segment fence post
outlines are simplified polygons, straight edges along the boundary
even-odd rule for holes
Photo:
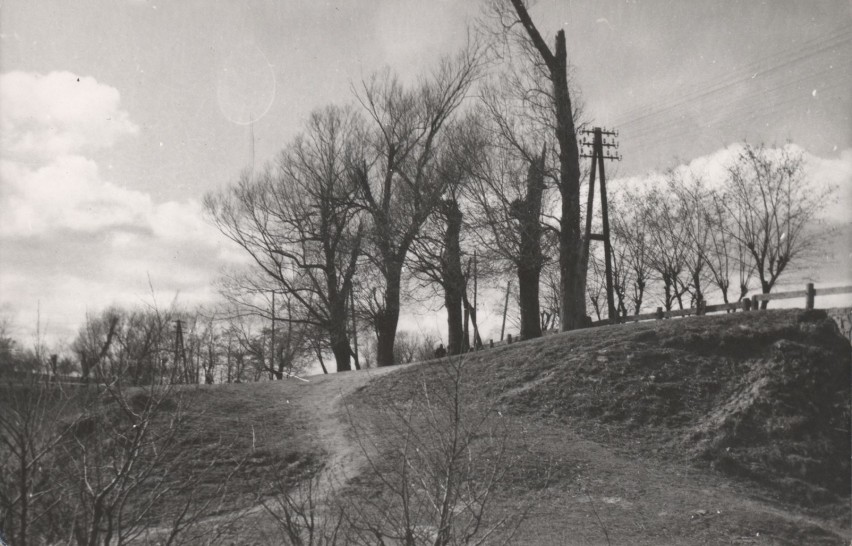
[[[806,288],[806,309],[810,310],[814,309],[815,299],[816,292],[813,283],[807,283]]]
[[[507,344],[512,344],[513,342],[513,338],[511,333],[506,334],[506,338]]]
[[[663,308],[661,307],[657,307],[656,312],[656,319],[658,320],[662,320],[664,317]]]
[[[493,350],[494,344],[493,339],[489,339],[489,348],[492,348]]]
[[[751,307],[751,299],[747,298],[743,298],[741,301],[742,308],[744,312],[750,311]]]
[[[751,303],[752,309],[756,311],[760,309],[759,304],[759,302],[757,298],[757,295],[753,295],[751,299]]]

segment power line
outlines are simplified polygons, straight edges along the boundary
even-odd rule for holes
[[[624,131],[624,136],[631,141],[631,149],[635,151],[647,150],[662,141],[669,142],[681,140],[691,136],[695,136],[697,131],[726,127],[735,128],[750,124],[755,120],[768,117],[781,111],[791,111],[793,105],[806,101],[812,100],[810,94],[783,98],[783,96],[776,98],[766,93],[760,93],[765,100],[756,105],[749,102],[741,102],[733,107],[726,109],[724,116],[700,126],[688,124],[688,120],[675,120],[638,133],[632,133],[628,130]],[[837,88],[849,89],[847,82],[839,81],[820,87],[824,94]],[[664,135],[661,137],[654,136],[658,134]]]
[[[794,80],[789,80],[769,88],[757,89],[734,98],[726,97],[717,97],[723,101],[714,100],[697,105],[689,112],[713,110],[716,114],[717,121],[710,122],[708,126],[720,126],[724,125],[723,119],[732,119],[739,122],[741,114],[749,114],[754,117],[758,114],[765,114],[776,111],[783,105],[814,100],[811,94],[797,94],[791,97],[785,97],[786,90],[828,73],[837,73],[831,70],[804,75]],[[632,131],[628,128],[623,131],[626,138],[642,140],[646,137],[664,133],[669,138],[679,135],[671,131],[684,124],[689,124],[689,129],[694,129],[687,119],[672,116],[655,124],[650,124]],[[820,89],[825,92],[845,84],[847,89],[852,83],[852,76],[843,73],[843,78],[838,81],[820,85]]]
[[[662,114],[705,97],[720,93],[735,85],[751,80],[758,75],[767,75],[786,67],[824,53],[852,40],[852,25],[847,25],[832,32],[829,36],[811,40],[796,48],[759,59],[740,69],[735,73],[695,84],[692,89],[684,92],[671,91],[668,96],[676,100],[665,100],[661,97],[662,106],[648,105],[626,112],[615,118],[615,123],[621,128]],[[768,67],[762,68],[768,62],[772,63]]]

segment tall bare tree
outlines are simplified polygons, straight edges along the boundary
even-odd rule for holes
[[[539,157],[532,156],[531,160],[508,153],[502,147],[485,147],[472,169],[472,181],[468,188],[467,193],[480,221],[478,233],[483,246],[490,249],[497,259],[510,263],[516,273],[518,281],[521,337],[525,339],[541,337],[541,323],[539,293],[541,272],[546,262],[546,255],[543,249],[542,200],[545,189],[545,165],[546,153],[543,148]]]
[[[293,301],[294,313],[280,320],[311,325],[320,329],[327,338],[339,371],[351,370],[348,328],[348,303],[361,249],[361,241],[364,230],[361,215],[353,203],[356,189],[349,171],[354,158],[362,156],[363,135],[359,117],[350,109],[331,106],[312,114],[304,133],[282,152],[276,165],[268,167],[258,175],[245,174],[237,185],[222,193],[208,195],[205,199],[206,212],[222,233],[242,247],[251,257],[262,278],[274,281],[275,289],[285,292]]]
[[[682,241],[684,264],[688,278],[688,290],[694,304],[701,300],[705,300],[705,282],[708,278],[709,269],[708,267],[712,225],[708,220],[705,208],[709,205],[708,190],[702,177],[688,169],[680,169],[672,168],[667,174],[667,188],[674,198],[680,231],[671,235],[679,237]]]
[[[635,314],[639,314],[651,279],[651,239],[649,231],[650,214],[648,210],[648,202],[644,197],[636,193],[626,191],[621,193],[610,204],[614,241],[613,245],[617,253],[623,252],[622,281],[624,285],[625,299],[630,299],[631,311]]]
[[[359,204],[370,218],[367,253],[381,280],[381,285],[371,291],[372,317],[377,337],[377,362],[380,367],[393,364],[393,348],[400,311],[400,290],[403,268],[410,248],[421,227],[439,204],[445,192],[447,182],[435,168],[441,154],[450,153],[444,129],[456,113],[471,87],[481,73],[482,61],[478,48],[469,46],[453,57],[444,59],[436,69],[413,88],[407,87],[388,71],[377,74],[361,85],[356,94],[370,122],[370,129],[366,137],[368,144],[362,160],[352,166],[352,175],[357,184]]]
[[[688,249],[688,241],[681,235],[684,229],[682,212],[675,198],[666,189],[654,188],[645,195],[648,205],[645,209],[648,219],[648,228],[650,246],[649,263],[663,285],[663,303],[666,310],[671,310],[676,302],[683,309],[683,297],[688,289],[686,256]]]
[[[552,121],[550,125],[555,135],[559,162],[557,184],[561,199],[559,223],[560,304],[560,328],[564,331],[581,327],[585,321],[585,285],[587,261],[584,256],[580,223],[580,182],[581,174],[575,120],[569,83],[569,67],[567,56],[565,33],[562,29],[556,33],[553,50],[546,42],[531,18],[524,0],[510,0],[512,11],[508,9],[504,0],[495,4],[503,28],[520,40],[528,61],[536,64],[549,80],[550,89],[539,88],[530,91],[552,106]],[[523,28],[523,32],[517,31],[517,27]]]
[[[721,200],[729,214],[728,234],[748,249],[757,273],[762,293],[769,293],[781,275],[798,258],[811,248],[819,236],[813,225],[819,212],[826,206],[831,189],[819,185],[818,181],[808,179],[805,173],[803,153],[789,145],[782,148],[768,148],[764,145],[754,146],[746,143],[729,169],[725,197]],[[768,301],[764,301],[761,308],[766,308]]]

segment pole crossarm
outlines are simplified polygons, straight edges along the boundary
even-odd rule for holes
[[[619,132],[615,130],[608,130],[597,127],[590,129],[586,129],[579,131],[584,137],[577,142],[581,146],[580,157],[594,159],[601,158],[605,160],[621,161],[622,157],[620,153],[613,153],[608,150],[618,150],[619,144],[616,138]]]

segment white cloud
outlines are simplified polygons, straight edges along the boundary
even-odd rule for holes
[[[110,86],[66,72],[55,72],[45,75],[16,72],[0,75],[2,90],[2,158],[0,162],[0,299],[15,308],[25,328],[33,329],[37,305],[56,337],[71,338],[88,310],[93,313],[110,304],[137,304],[151,299],[149,279],[162,305],[179,294],[183,303],[210,301],[219,263],[235,262],[235,254],[217,231],[203,220],[201,204],[193,200],[158,203],[149,194],[108,179],[88,152],[112,146],[121,138],[138,132],[128,113],[121,109],[119,92]]]
[[[831,223],[843,223],[852,221],[852,149],[843,150],[837,158],[824,158],[815,155],[795,144],[788,144],[787,148],[803,155],[805,176],[808,180],[814,182],[817,188],[835,188],[821,217]],[[691,172],[702,178],[708,187],[721,187],[728,176],[728,167],[742,150],[742,144],[734,143],[713,153],[695,158],[686,163],[675,167],[676,171]],[[653,171],[643,175],[617,178],[612,187],[629,189],[640,192],[651,187],[660,187],[666,182],[664,177],[660,172]]]
[[[128,112],[120,109],[120,92],[115,88],[99,83],[93,77],[81,77],[69,72],[52,72],[46,75],[16,71],[0,75],[0,129],[2,133],[2,148],[4,153],[48,159],[60,155],[108,147],[115,143],[121,136],[138,132],[138,127],[130,121]]]
[[[40,167],[34,168],[29,165],[6,160],[0,161],[0,182],[4,188],[0,192],[0,203],[4,212],[0,222],[0,236],[22,236],[46,233],[53,230],[64,229],[93,232],[98,230],[121,225],[137,225],[146,223],[145,215],[154,207],[148,194],[123,188],[101,179],[97,164],[90,159],[75,155],[63,155]]]
[[[831,199],[825,211],[825,218],[831,222],[842,222],[847,223],[852,221],[852,149],[848,149],[841,152],[840,156],[836,158],[822,158],[809,154],[805,154],[805,166],[807,174],[812,180],[816,180],[834,189]]]

